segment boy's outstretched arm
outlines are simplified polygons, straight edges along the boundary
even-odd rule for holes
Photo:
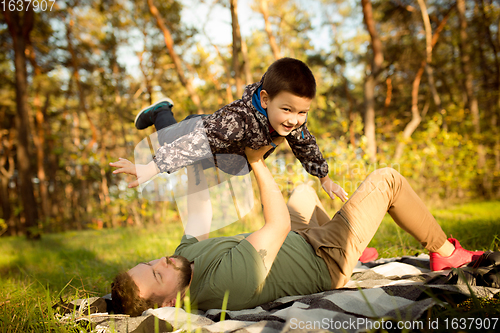
[[[321,183],[324,190],[330,197],[332,199],[334,199],[334,195],[336,195],[343,202],[344,202],[348,199],[348,195],[346,191],[339,185],[335,183],[330,179],[328,175],[320,179]]]
[[[129,188],[136,187],[141,184],[147,181],[157,174],[160,173],[154,161],[152,161],[146,165],[139,164],[135,164],[126,159],[120,158],[118,161],[109,163],[110,166],[118,168],[113,171],[114,174],[123,173],[132,175],[136,176],[136,180],[130,182],[128,186]]]
[[[289,134],[286,138],[294,154],[301,163],[308,173],[319,178],[323,188],[330,198],[334,199],[335,195],[340,198],[343,203],[348,199],[348,195],[342,187],[332,181],[328,175],[328,164],[321,152],[317,144],[315,137],[308,130],[305,123],[303,126]]]

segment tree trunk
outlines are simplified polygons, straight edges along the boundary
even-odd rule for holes
[[[396,148],[395,153],[393,160],[396,162],[398,162],[402,155],[404,147],[406,144],[406,142],[421,122],[421,118],[420,113],[418,107],[418,95],[420,82],[425,68],[421,66],[418,71],[412,85],[412,105],[411,109],[412,117],[411,121],[406,125],[402,135],[402,140],[398,143]]]
[[[155,18],[158,26],[163,34],[165,43],[170,56],[175,66],[176,71],[179,79],[181,83],[186,89],[191,99],[195,105],[197,109],[197,114],[203,114],[204,112],[201,106],[201,100],[199,96],[194,89],[192,84],[192,80],[186,77],[184,70],[182,66],[182,61],[175,51],[173,45],[173,40],[171,34],[169,30],[165,24],[157,8],[153,3],[153,0],[147,0],[150,11]]]
[[[355,137],[354,118],[354,114],[355,106],[354,99],[349,89],[349,83],[347,79],[342,74],[342,79],[344,87],[344,91],[348,100],[348,108],[349,130],[349,141],[351,145],[351,149],[354,151],[356,146]]]
[[[479,105],[475,94],[474,93],[473,83],[474,79],[472,75],[470,60],[470,51],[467,34],[467,21],[465,15],[465,0],[457,0],[458,15],[460,23],[460,44],[459,42],[460,50],[460,59],[465,78],[464,82],[465,90],[467,97],[468,106],[472,116],[472,125],[473,123],[475,133],[480,133],[479,114]]]
[[[382,44],[376,29],[372,11],[371,0],[362,0],[362,6],[365,25],[370,35],[373,54],[370,71],[364,83],[364,99],[365,103],[364,124],[364,133],[367,138],[367,153],[371,163],[375,163],[377,158],[376,157],[377,148],[375,130],[376,130],[375,121],[375,89],[377,77],[381,71],[381,67],[383,63],[384,59],[382,48]]]
[[[146,85],[146,89],[148,96],[148,101],[149,105],[152,105],[153,103],[152,97],[153,93],[153,89],[145,68],[144,69],[143,61],[143,57],[144,51],[141,51],[138,57],[139,59],[139,66],[142,73],[144,77],[144,84]]]
[[[29,122],[28,101],[28,83],[26,63],[26,47],[29,36],[34,24],[34,15],[33,8],[31,5],[21,16],[21,12],[13,11],[4,11],[5,20],[12,38],[14,49],[15,84],[17,116],[15,118],[15,122],[18,134],[17,153],[17,166],[19,174],[20,192],[20,196],[23,207],[25,222],[25,232],[28,239],[38,239],[41,235],[38,229],[38,214],[37,205],[34,194],[34,187],[32,182],[33,174],[30,163],[29,137],[31,136],[31,131]]]
[[[487,16],[485,8],[484,0],[481,0],[480,3],[481,12],[483,24],[483,27],[485,31],[487,41],[491,48],[492,52],[493,59],[495,64],[495,87],[497,94],[500,89],[500,61],[498,57],[498,51],[496,46],[490,29],[491,21]],[[497,33],[500,39],[500,32]],[[500,25],[500,19],[499,22]]]
[[[245,84],[248,85],[252,83],[253,83],[252,75],[250,69],[249,61],[248,56],[248,51],[246,42],[242,37],[241,42],[241,48],[243,60],[243,68],[245,79]]]
[[[465,14],[466,8],[464,0],[457,0],[457,7],[460,27],[459,28],[459,47],[461,56],[460,56],[463,74],[464,74],[464,82],[467,98],[468,107],[471,113],[474,133],[479,136],[481,133],[479,107],[477,98],[473,88],[473,78],[470,60],[470,47],[467,34],[467,23]],[[478,168],[481,169],[485,167],[485,154],[483,145],[479,142],[477,146],[478,162]]]
[[[493,133],[494,141],[492,144],[494,159],[495,159],[494,166],[494,173],[489,172],[491,180],[491,175],[500,172],[500,132],[498,126],[498,121],[500,117],[500,61],[498,56],[498,52],[490,27],[493,22],[487,15],[485,8],[484,0],[481,0],[480,5],[484,30],[491,48],[495,65],[495,83],[494,90],[496,94],[496,99],[493,104],[493,109],[491,113],[491,126]],[[498,45],[500,43],[500,31],[497,30]],[[500,28],[500,20],[498,20],[498,28]],[[500,186],[498,189],[498,194],[500,197]],[[490,179],[490,184],[492,183]]]
[[[72,176],[68,175],[67,183],[71,183],[66,187],[70,195],[67,194],[66,196],[69,200],[71,197],[71,204],[68,208],[71,210],[70,219],[72,222],[74,228],[79,229],[79,223],[81,220],[81,214],[80,216],[81,207],[75,199],[81,192],[77,190],[74,190],[77,185],[81,186],[80,181],[82,178],[82,171],[80,167],[73,161],[72,165],[74,172],[74,179],[73,181]],[[72,137],[74,145],[76,148],[75,153],[81,149],[80,126],[80,114],[74,110],[72,112],[72,117],[73,121],[72,126]]]
[[[4,175],[0,175],[0,206],[2,209],[2,218],[5,223],[5,230],[1,222],[0,225],[0,236],[5,233],[8,235],[16,235],[15,229],[15,225],[12,224],[12,212],[9,193],[9,179]]]
[[[441,100],[436,88],[435,83],[432,65],[432,51],[434,46],[433,41],[432,30],[430,21],[426,6],[424,0],[418,0],[422,15],[426,37],[426,65],[425,67],[428,78],[428,81],[433,98],[435,104],[437,109],[443,116],[443,129],[446,131],[447,127],[445,115],[445,111],[442,107]],[[441,22],[446,22],[448,17],[447,15]],[[436,36],[440,33],[436,32]]]
[[[42,109],[39,93],[35,98],[34,102],[36,110],[36,129],[37,135],[33,137],[36,138],[37,160],[37,176],[39,180],[40,197],[41,201],[43,216],[46,218],[50,217],[50,201],[48,193],[47,183],[47,179],[44,164],[45,166],[45,136],[46,138],[45,127],[44,112]],[[47,94],[45,104],[43,107],[46,111],[49,104],[50,96]]]
[[[428,69],[429,82],[431,86],[431,90],[435,89],[432,69],[428,65],[431,60],[432,62],[432,50],[437,42],[438,38],[446,23],[451,10],[447,13],[443,19],[439,24],[433,36],[425,4],[422,0],[418,0],[421,7],[426,34],[426,59],[423,60],[414,80],[412,86],[412,108],[411,106],[412,119],[406,126],[402,134],[402,140],[397,144],[393,158],[396,162],[401,158],[406,142],[418,127],[421,121],[422,117],[420,114],[418,107],[418,95],[421,78],[425,69]],[[436,92],[434,100],[437,106],[440,107],[440,99]],[[429,76],[429,68],[431,72]],[[436,97],[438,100],[436,103]]]
[[[36,124],[32,127],[36,129],[36,135],[32,136],[34,141],[37,155],[37,176],[39,180],[39,193],[42,211],[42,219],[47,219],[50,215],[50,199],[48,195],[47,180],[44,163],[45,159],[45,140],[46,136],[45,131],[45,123],[44,116],[49,105],[50,97],[50,93],[47,94],[43,110],[40,94],[40,83],[36,83],[33,103],[35,108],[35,119]],[[36,61],[36,55],[32,45],[30,43],[29,48],[29,60],[34,69],[33,73],[34,73],[33,81],[35,82],[42,72]]]
[[[387,113],[387,109],[388,109],[391,103],[392,97],[392,91],[393,89],[392,84],[392,80],[390,76],[388,78],[387,76],[386,83],[387,88],[386,91],[386,98],[384,102],[384,106],[383,117],[385,118]]]
[[[87,120],[88,120],[92,135],[92,138],[89,142],[85,148],[85,152],[91,151],[97,142],[98,133],[93,121],[90,116],[88,110],[84,90],[82,86],[81,81],[79,74],[79,61],[73,46],[71,32],[72,34],[72,28],[74,24],[74,20],[70,20],[69,24],[66,27],[66,37],[68,45],[68,50],[71,56],[71,65],[73,68],[73,74],[77,87],[79,99],[79,106],[80,110],[86,115]]]
[[[376,80],[372,74],[369,74],[365,81],[364,86],[364,91],[365,109],[363,121],[364,121],[364,133],[367,139],[367,152],[369,159],[371,163],[376,163],[376,151],[377,153],[376,137],[375,130],[376,132],[375,119],[375,106],[374,108],[375,100],[374,96],[375,92]]]
[[[233,40],[232,49],[232,61],[234,73],[236,84],[236,90],[238,98],[241,98],[243,91],[242,70],[243,67],[242,62],[240,59],[240,54],[242,53],[240,28],[239,26],[237,10],[237,0],[230,0],[230,5],[232,24],[232,36]]]
[[[0,137],[2,141],[0,145],[3,154],[0,155],[0,204],[2,208],[3,218],[7,226],[7,230],[6,231],[8,235],[17,235],[17,229],[13,218],[10,200],[9,182],[14,174],[14,159],[11,153],[12,151],[15,131],[10,131],[10,134],[7,129],[5,137]]]
[[[224,58],[219,49],[218,46],[213,43],[208,34],[204,31],[204,33],[210,44],[214,47],[222,62],[224,67],[226,79],[227,79],[226,87],[225,92],[226,90],[226,98],[227,104],[231,103],[234,99],[233,94],[231,88],[231,80],[232,82],[230,67],[227,62]]]
[[[83,112],[85,115],[89,124],[92,135],[92,137],[81,153],[83,162],[80,169],[77,165],[76,178],[79,186],[77,191],[74,191],[74,195],[78,198],[74,207],[74,209],[81,212],[81,214],[75,221],[79,230],[83,229],[83,218],[86,214],[91,213],[90,198],[90,183],[87,176],[89,173],[89,166],[87,161],[89,153],[91,153],[97,143],[98,133],[93,121],[89,113],[84,88],[82,85],[80,75],[79,76],[80,63],[73,45],[71,34],[74,22],[71,18],[69,23],[66,27],[66,37],[68,45],[68,50],[71,56],[71,65],[73,68],[73,74],[77,88],[79,104],[79,111]],[[75,112],[75,120],[79,122],[78,113],[79,112]],[[75,131],[79,131],[79,123],[75,127]]]
[[[277,46],[276,40],[272,31],[271,22],[270,24],[269,20],[268,0],[260,0],[260,10],[263,16],[265,25],[265,30],[268,37],[269,43],[275,60],[277,60],[281,58],[281,56],[278,45]]]

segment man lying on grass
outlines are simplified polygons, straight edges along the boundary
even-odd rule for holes
[[[173,256],[165,257],[140,264],[117,276],[112,285],[112,302],[115,313],[123,313],[136,316],[151,307],[175,306],[177,293],[183,295],[189,287],[192,304],[200,310],[221,308],[225,292],[230,292],[226,309],[233,310],[252,308],[284,296],[309,294],[342,287],[348,282],[358,259],[376,232],[387,211],[397,224],[421,243],[430,253],[430,264],[432,271],[461,266],[479,257],[483,253],[464,250],[456,239],[448,238],[434,218],[403,176],[391,168],[380,169],[370,174],[340,210],[331,219],[327,214],[314,190],[306,185],[296,187],[287,204],[262,158],[271,145],[257,150],[246,148],[245,152],[256,178],[263,207],[264,227],[252,233],[228,237],[208,238],[211,220],[211,206],[206,181],[200,175],[201,165],[190,166],[188,170],[188,220],[183,237]],[[135,165],[124,159],[110,165],[118,168],[114,173],[126,173],[135,175]],[[193,178],[201,179],[196,186]]]

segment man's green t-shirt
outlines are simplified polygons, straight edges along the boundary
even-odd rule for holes
[[[193,280],[190,287],[191,301],[199,310],[221,309],[225,291],[229,290],[228,310],[237,310],[254,307],[284,296],[309,294],[331,289],[331,280],[327,267],[323,259],[317,256],[310,244],[306,242],[304,238],[294,232],[290,232],[280,250],[267,277],[263,261],[253,246],[245,238],[250,234],[244,234],[228,237],[211,238],[200,242],[195,238],[183,237],[175,252],[176,255],[181,255],[194,263],[194,271]]]

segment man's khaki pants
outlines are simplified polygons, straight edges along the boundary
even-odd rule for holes
[[[287,205],[290,213],[292,230],[302,236],[313,248],[318,256],[324,259],[329,269],[332,282],[332,289],[343,287],[349,280],[354,267],[362,253],[376,232],[384,216],[388,212],[397,224],[415,238],[428,250],[433,252],[440,248],[445,242],[447,237],[434,218],[403,176],[391,167],[377,170],[370,174],[340,210],[331,219],[327,214],[316,193],[312,187],[305,185],[298,186],[292,194]]]

